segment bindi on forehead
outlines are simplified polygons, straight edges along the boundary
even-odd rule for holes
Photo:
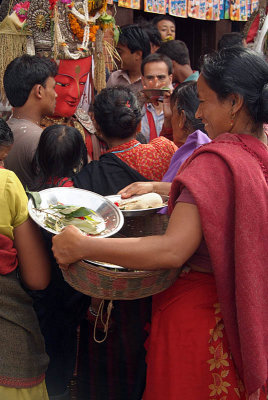
[[[75,75],[76,79],[78,79],[81,71],[81,69],[79,65],[76,65],[75,70]]]

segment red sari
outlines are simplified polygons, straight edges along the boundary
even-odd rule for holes
[[[152,321],[152,330],[148,341],[146,390],[144,394],[143,400],[196,400],[227,400],[246,400],[245,390],[242,383],[237,377],[230,353],[226,337],[213,275],[191,271],[190,273],[183,273],[173,286],[164,292],[154,297]]]
[[[200,215],[204,237],[207,245],[213,269],[214,276],[193,272],[179,278],[177,282],[165,292],[154,297],[152,323],[147,359],[148,367],[146,388],[143,400],[181,399],[186,400],[220,400],[247,399],[247,392],[251,400],[266,398],[258,391],[266,385],[268,374],[268,277],[267,273],[268,257],[266,240],[268,233],[267,215],[268,193],[268,156],[267,147],[255,138],[247,135],[236,135],[226,134],[219,137],[211,143],[201,147],[185,162],[173,183],[171,191],[170,204],[172,210],[183,187],[187,188],[194,198]],[[236,377],[236,370],[243,381],[246,391]],[[222,314],[217,306],[220,302]]]

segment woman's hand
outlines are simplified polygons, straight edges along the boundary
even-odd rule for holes
[[[54,236],[52,240],[53,243],[52,250],[57,261],[59,265],[62,269],[67,269],[70,264],[75,262],[84,258],[83,255],[83,247],[84,239],[87,238],[79,229],[71,225],[64,228],[59,234]]]
[[[117,193],[120,194],[123,199],[129,198],[134,195],[137,195],[149,193],[154,191],[154,182],[135,182],[127,186]]]
[[[164,118],[164,122],[166,122],[165,128],[170,128],[173,126],[171,125],[172,111],[170,101],[171,92],[168,92],[164,94],[163,107]]]
[[[162,182],[153,181],[149,182],[136,182],[129,185],[122,189],[118,194],[120,194],[123,200],[129,198],[134,195],[139,195],[153,192],[157,193],[161,195],[169,195],[171,184],[170,182]]]

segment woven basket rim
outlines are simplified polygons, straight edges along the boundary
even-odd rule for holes
[[[68,276],[68,272],[62,271],[64,278],[68,284],[78,291],[88,296],[106,300],[133,300],[152,296],[165,290],[178,278],[180,269],[166,269],[150,271],[151,273],[146,275],[128,272],[120,273],[112,271],[107,272],[105,268],[85,263],[77,262],[79,263],[71,264],[79,268],[83,268],[91,273],[97,274],[96,273],[97,268],[99,273],[103,279],[109,279],[112,285],[112,281],[119,280],[132,279],[141,280],[152,277],[155,277],[157,273],[164,276],[172,271],[172,273],[168,280],[163,280],[163,286],[154,286],[141,288],[139,292],[135,291],[133,292],[123,289],[123,290],[110,287],[108,290],[109,293],[100,293],[100,288],[87,288],[81,287],[79,281],[74,280]]]
[[[110,269],[104,267],[91,264],[82,260],[79,261],[70,265],[70,267],[78,264],[79,266],[91,271],[98,272],[102,275],[108,276],[112,278],[118,277],[118,274],[123,277],[134,278],[141,278],[154,276],[163,273],[164,270],[169,270],[166,268],[156,270],[144,271],[140,270],[134,271],[121,271],[119,268],[117,271],[111,270],[113,269],[109,270]]]

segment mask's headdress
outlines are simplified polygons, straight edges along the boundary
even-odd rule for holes
[[[95,63],[95,72],[94,82],[96,90],[98,91],[105,87],[105,64],[103,46],[107,47],[104,38],[104,31],[107,29],[113,30],[115,37],[119,34],[113,16],[106,14],[107,0],[85,0],[79,1],[73,0],[30,0],[19,3],[12,7],[9,13],[0,24],[0,33],[1,37],[0,46],[0,73],[2,77],[5,70],[10,61],[19,56],[27,52],[29,54],[37,54],[58,60],[63,59],[77,59],[87,57],[93,54]],[[108,44],[108,54],[112,59],[116,56],[113,47]],[[0,86],[0,96],[3,95],[3,85],[1,81]]]

